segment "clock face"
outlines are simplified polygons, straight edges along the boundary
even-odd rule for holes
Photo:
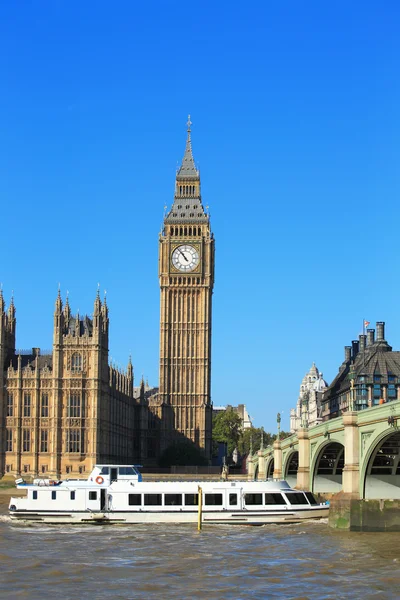
[[[190,272],[194,270],[198,265],[200,259],[198,250],[194,247],[190,245],[181,245],[174,249],[172,256],[172,263],[179,271],[186,272]]]

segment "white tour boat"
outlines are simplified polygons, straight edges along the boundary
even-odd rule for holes
[[[200,510],[203,523],[222,524],[260,525],[268,523],[291,523],[309,519],[324,518],[328,516],[329,504],[318,504],[312,493],[291,489],[286,481],[143,481],[137,465],[96,465],[87,480],[69,479],[61,481],[53,481],[46,479],[35,479],[32,484],[25,483],[23,479],[16,480],[16,487],[27,491],[26,497],[11,497],[9,511],[12,521],[48,523],[54,524],[77,523],[118,524],[141,523],[193,523],[198,521]],[[202,501],[199,508],[199,495]]]

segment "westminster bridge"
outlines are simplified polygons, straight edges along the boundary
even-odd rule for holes
[[[289,437],[275,440],[273,446],[262,448],[248,459],[248,479],[286,479],[291,486],[326,495],[342,492],[349,497],[362,500],[383,499],[400,499],[400,399],[359,411],[344,412],[341,416],[322,423],[311,428],[303,427]]]

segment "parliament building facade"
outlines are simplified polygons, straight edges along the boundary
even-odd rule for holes
[[[185,152],[181,167],[177,172],[173,205],[164,220],[163,229],[159,237],[160,325],[160,387],[150,391],[142,381],[139,390],[134,387],[134,375],[130,357],[125,371],[115,368],[109,364],[109,322],[107,302],[96,295],[92,317],[71,314],[68,298],[63,302],[59,291],[55,305],[52,351],[46,352],[34,347],[31,351],[16,351],[16,322],[14,301],[6,308],[2,291],[0,297],[0,474],[58,477],[63,475],[84,476],[95,463],[120,463],[140,462],[154,465],[168,447],[180,441],[190,441],[209,459],[211,455],[212,408],[210,395],[211,357],[211,312],[214,277],[214,239],[210,227],[209,215],[204,211],[200,189],[200,176],[193,159],[189,118]]]

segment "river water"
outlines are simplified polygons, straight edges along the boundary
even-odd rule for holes
[[[343,533],[330,530],[326,522],[250,527],[205,526],[202,532],[197,532],[195,525],[167,526],[34,526],[11,525],[6,514],[6,506],[1,504],[0,513],[0,598],[37,600],[45,598],[76,599],[199,599],[275,599],[392,599],[400,597],[400,533]]]

